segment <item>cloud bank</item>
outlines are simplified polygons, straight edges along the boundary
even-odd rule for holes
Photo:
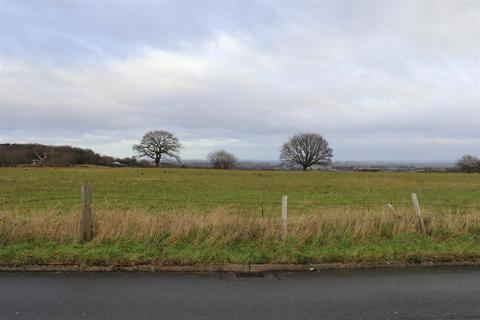
[[[288,137],[299,131],[314,131],[323,134],[331,142],[336,160],[453,160],[465,153],[480,153],[480,10],[478,2],[421,2],[302,3],[174,4],[141,3],[136,5],[117,3],[75,3],[49,4],[4,3],[1,10],[0,121],[2,142],[34,142],[78,145],[119,156],[132,156],[131,146],[149,129],[165,129],[174,132],[185,145],[183,158],[202,158],[213,149],[226,148],[244,159],[276,159],[281,145]]]

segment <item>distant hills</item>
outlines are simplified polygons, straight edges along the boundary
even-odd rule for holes
[[[66,167],[80,165],[119,166],[138,166],[147,167],[153,164],[147,160],[138,160],[133,157],[129,158],[116,158],[109,156],[99,154],[90,149],[86,149],[69,146],[53,146],[38,144],[10,144],[0,144],[0,166],[41,166]],[[455,163],[447,162],[422,162],[364,161],[334,161],[331,166],[313,168],[314,170],[337,171],[449,171],[453,169]],[[275,170],[284,170],[291,169],[279,161],[251,160],[240,160],[236,165],[236,169]],[[211,167],[207,160],[183,160],[181,165],[171,162],[162,163],[164,167],[173,167],[177,166],[199,168]]]
[[[316,166],[312,168],[313,170],[328,171],[449,171],[454,169],[455,164],[452,162],[437,162],[433,161],[429,162],[411,161],[406,162],[400,161],[396,162],[392,161],[333,161],[330,166]],[[284,170],[293,169],[278,160],[241,160],[236,163],[235,168],[240,169],[273,170]],[[183,164],[188,167],[196,167],[200,168],[210,166],[207,160],[184,160]]]

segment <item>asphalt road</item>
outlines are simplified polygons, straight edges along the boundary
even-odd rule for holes
[[[56,274],[0,273],[0,320],[21,319],[98,319],[102,320],[139,319],[362,319],[480,319],[480,268],[465,268],[461,269],[428,269],[349,271],[335,271],[308,273],[266,273],[263,278],[240,278],[233,274],[213,274],[205,275],[183,274],[146,274],[136,273]]]

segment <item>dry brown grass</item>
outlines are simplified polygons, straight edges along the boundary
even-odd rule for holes
[[[142,210],[121,211],[98,211],[94,213],[95,225],[95,241],[122,239],[145,240],[155,241],[166,238],[170,241],[187,240],[191,243],[206,241],[211,243],[224,244],[240,240],[262,240],[281,239],[282,230],[279,216],[260,217],[251,215],[241,215],[232,213],[226,208],[218,207],[205,214],[196,214],[186,211],[168,211],[153,214]],[[405,232],[417,232],[417,220],[410,209],[400,210],[405,218],[400,222],[396,220],[383,208],[361,210],[357,209],[336,208],[334,209],[319,209],[308,214],[290,216],[288,223],[288,234],[303,242],[315,237],[336,236],[347,236],[362,239],[377,237],[390,238]],[[77,212],[60,215],[55,212],[40,212],[29,216],[18,213],[0,213],[0,243],[30,239],[41,240],[70,241],[78,239],[79,231],[79,216]],[[477,208],[460,213],[453,211],[441,214],[425,214],[425,221],[428,235],[445,234],[454,236],[466,234],[480,234],[480,212]]]

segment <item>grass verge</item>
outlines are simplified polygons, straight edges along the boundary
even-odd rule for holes
[[[241,264],[284,263],[302,264],[317,263],[373,263],[396,262],[418,263],[426,261],[443,262],[468,261],[480,259],[480,249],[477,238],[470,236],[462,236],[443,241],[439,241],[431,237],[408,234],[403,234],[395,239],[359,242],[339,240],[320,245],[314,242],[302,244],[291,238],[282,243],[268,242],[240,242],[219,248],[206,243],[184,243],[166,244],[135,240],[103,241],[95,243],[83,244],[73,241],[61,243],[53,241],[22,241],[8,244],[0,248],[0,264],[8,265],[60,264],[71,265],[132,265],[155,264],[169,265],[218,264],[237,263]]]
[[[289,221],[287,240],[282,240],[280,220],[273,216],[262,217],[233,214],[222,208],[217,208],[205,214],[190,214],[186,212],[165,212],[154,214],[141,210],[123,212],[99,211],[95,214],[95,238],[86,244],[78,241],[78,217],[76,213],[59,215],[54,213],[38,213],[33,215],[5,214],[0,216],[0,265],[58,264],[77,265],[126,265],[149,264],[176,265],[237,263],[241,264],[280,263],[370,263],[401,262],[414,263],[426,261],[447,262],[476,260],[480,258],[480,215],[478,211],[445,213],[426,217],[427,234],[419,233],[414,215],[404,215],[404,221],[398,222],[383,210],[329,209],[317,214],[292,216]]]

